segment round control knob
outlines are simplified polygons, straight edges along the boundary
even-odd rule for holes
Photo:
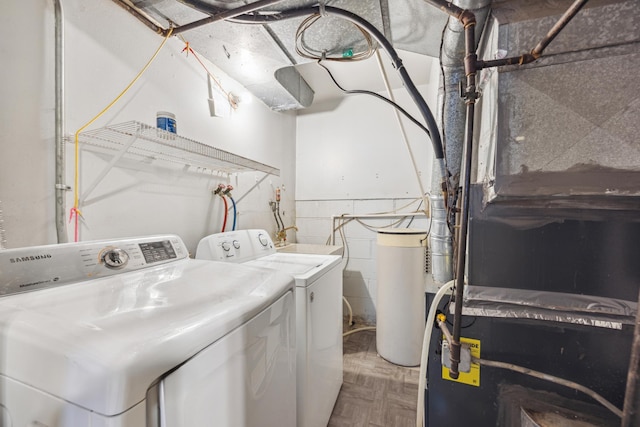
[[[240,242],[236,240],[234,240],[233,243],[233,245],[235,249],[239,249],[240,247]]]
[[[104,254],[102,258],[107,268],[116,269],[122,268],[127,265],[129,259],[129,255],[122,249],[115,248],[109,250]]]
[[[263,234],[259,234],[258,237],[259,242],[263,245],[261,246],[267,246],[268,242],[268,241],[267,237]]]
[[[221,246],[224,251],[227,252],[229,251],[231,247],[229,243],[225,241],[225,242],[222,243]]]

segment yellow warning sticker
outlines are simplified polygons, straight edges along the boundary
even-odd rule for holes
[[[442,363],[442,377],[443,379],[479,387],[480,385],[480,364],[469,362],[470,366],[469,372],[462,372],[463,368],[467,369],[463,362],[461,363],[459,377],[456,379],[452,379],[449,374],[449,369]],[[463,347],[468,346],[471,358],[480,358],[480,340],[460,337],[460,341]],[[446,353],[448,358],[448,343],[444,340],[443,349],[443,353]]]

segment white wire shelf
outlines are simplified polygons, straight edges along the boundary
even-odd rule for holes
[[[268,174],[280,176],[280,169],[228,152],[170,132],[135,121],[131,121],[80,133],[79,138],[81,144],[119,152],[118,158],[122,155],[131,156],[153,161],[158,160],[203,168],[203,170],[217,171],[227,173],[254,171],[260,171]],[[70,142],[74,142],[71,137]]]

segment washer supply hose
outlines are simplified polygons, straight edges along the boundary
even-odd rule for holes
[[[229,196],[230,201],[231,199],[233,210],[233,220],[232,231],[236,231],[237,216],[236,203],[233,197]]]
[[[429,351],[432,332],[434,325],[438,307],[441,301],[446,294],[450,294],[456,281],[452,280],[441,287],[435,295],[434,299],[430,306],[425,329],[421,356],[420,373],[418,388],[417,413],[416,420],[416,427],[423,427],[425,419],[424,406],[424,395],[427,384],[426,374],[427,370]]]
[[[224,203],[224,216],[223,223],[222,227],[221,232],[224,232],[226,227],[228,215],[228,203],[225,196],[221,194],[220,195]]]

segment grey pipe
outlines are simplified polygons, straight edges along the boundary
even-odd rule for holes
[[[0,200],[0,250],[2,250],[7,249],[6,244],[6,239],[4,225],[3,214],[2,207],[2,203]]]
[[[64,30],[62,6],[60,0],[53,0],[55,19],[55,150],[56,154],[55,165],[55,219],[58,243],[64,243],[68,242],[67,228],[65,219],[66,215],[66,210],[65,199],[68,188],[66,184],[65,173],[64,119],[65,115],[64,106]]]

